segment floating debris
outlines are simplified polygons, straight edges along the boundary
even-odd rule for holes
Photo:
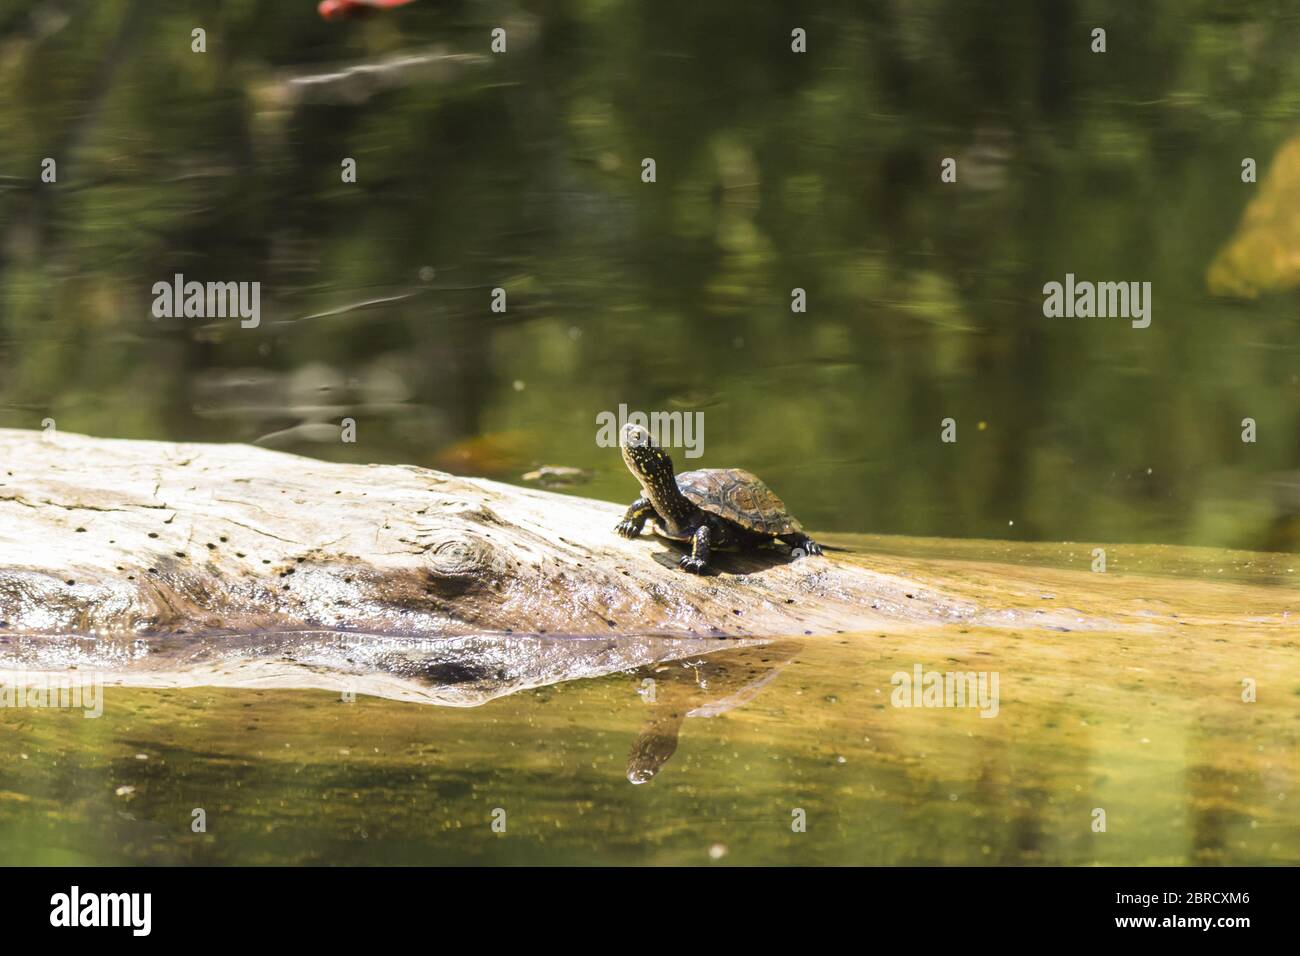
[[[541,484],[546,487],[579,485],[589,482],[593,476],[592,472],[574,467],[547,465],[521,475],[521,479],[528,482]]]

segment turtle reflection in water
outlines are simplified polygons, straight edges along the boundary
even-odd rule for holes
[[[651,665],[642,669],[639,694],[651,706],[651,714],[632,745],[627,764],[627,779],[634,784],[642,784],[651,780],[676,751],[683,722],[689,717],[713,717],[749,702],[796,656],[798,644],[790,640],[771,644],[733,649],[703,657]]]
[[[626,465],[642,487],[642,496],[632,503],[614,531],[630,539],[639,535],[648,520],[653,520],[655,533],[670,540],[691,543],[691,552],[678,562],[682,569],[697,574],[705,572],[714,551],[756,547],[778,539],[788,545],[797,556],[822,554],[820,546],[804,533],[799,522],[790,515],[783,501],[755,475],[740,469],[704,469],[675,475],[670,456],[654,442],[647,430],[635,424],[626,425],[621,436],[621,450]]]

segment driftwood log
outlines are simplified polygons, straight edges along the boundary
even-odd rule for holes
[[[648,534],[629,542],[611,532],[622,506],[411,467],[328,463],[243,445],[203,445],[105,439],[62,433],[0,430],[0,670],[48,673],[90,668],[125,683],[351,687],[363,691],[468,705],[524,687],[634,667],[759,638],[963,626],[1079,628],[1082,618],[1067,612],[983,607],[967,593],[950,593],[860,554],[842,553],[792,560],[784,550],[722,557],[717,573],[702,578],[678,571],[673,547]]]

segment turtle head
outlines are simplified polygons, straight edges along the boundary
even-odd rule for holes
[[[678,491],[674,475],[673,463],[666,451],[656,444],[650,434],[644,427],[630,423],[623,428],[620,441],[621,452],[626,465],[652,500],[668,500]]]
[[[644,494],[655,508],[656,513],[670,525],[675,527],[687,521],[695,508],[680,491],[674,473],[673,463],[667,452],[657,445],[644,427],[629,422],[620,434],[620,445],[623,458],[628,468],[640,484]]]
[[[621,435],[620,445],[623,458],[628,468],[641,484],[649,490],[664,481],[673,483],[673,466],[670,456],[656,444],[650,434],[645,428],[629,422],[624,428]]]

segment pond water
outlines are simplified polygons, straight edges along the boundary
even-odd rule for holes
[[[106,0],[94,4],[10,3],[0,15],[0,425],[172,440],[254,441],[330,459],[413,463],[515,481],[542,464],[590,471],[578,494],[629,501],[635,490],[614,450],[597,445],[596,416],[619,408],[703,415],[703,466],[743,466],[766,478],[808,526],[839,531],[1033,540],[1094,539],[1294,550],[1300,540],[1300,351],[1288,253],[1300,245],[1287,143],[1300,129],[1300,16],[1271,9],[1102,5],[1085,17],[1066,4],[832,3],[794,14],[782,5],[606,2],[523,3],[422,2],[358,21],[324,23],[308,1],[244,0],[204,8]],[[1070,274],[1087,281],[1152,282],[1151,326],[1136,330],[1124,319],[1045,319],[1042,286]],[[192,281],[260,281],[260,324],[152,317],[153,285],[180,274]],[[1254,197],[1265,196],[1259,251],[1211,272]],[[1089,52],[1094,19],[1109,26],[1107,53]],[[790,52],[791,27],[808,30],[809,53]],[[507,54],[490,53],[490,29],[508,29]],[[1241,183],[1243,155],[1258,162],[1259,184]],[[37,182],[45,157],[57,159],[57,183]],[[939,181],[944,157],[958,160],[958,183]],[[207,29],[207,53],[190,51],[195,27]],[[641,182],[643,158],[656,159],[657,182]],[[807,312],[791,312],[792,289],[806,290]],[[355,443],[340,442],[342,418],[356,421]],[[1258,442],[1240,440],[1245,417],[1257,421]],[[342,183],[343,159],[357,160],[357,182]],[[943,419],[954,419],[957,442],[940,442]],[[495,288],[506,290],[506,312],[491,311]]]
[[[1159,626],[1080,634],[943,631],[798,637],[516,694],[465,710],[308,690],[108,688],[104,714],[0,708],[0,863],[1300,863],[1297,763],[1300,704],[1294,552],[1300,548],[1300,359],[1293,256],[1299,245],[1300,15],[1239,5],[1052,4],[828,2],[793,14],[787,5],[656,2],[423,2],[361,20],[325,24],[309,0],[246,0],[201,5],[37,0],[0,6],[0,426],[187,441],[252,442],[337,461],[409,463],[516,482],[543,465],[579,469],[567,492],[628,502],[636,491],[616,451],[597,442],[598,416],[621,408],[703,416],[702,467],[742,466],[766,478],[813,532],[936,536],[946,542],[847,537],[875,553],[971,562],[990,584],[1087,567],[1088,549],[1054,541],[1144,542],[1087,602],[1096,615],[1164,581]],[[891,675],[917,666],[999,672],[1000,712],[891,707]],[[1149,328],[1121,319],[1044,317],[1044,284],[1079,280],[1151,283]],[[256,328],[231,319],[155,317],[155,283],[261,282]],[[1088,51],[1094,20],[1108,25],[1109,51]],[[508,53],[489,51],[494,26],[507,27]],[[808,30],[808,53],[790,52],[793,26]],[[1255,676],[1261,696],[1244,704],[1241,679]],[[1259,183],[1242,183],[1243,158],[1257,160]],[[939,181],[946,157],[957,159],[957,183]],[[1264,203],[1244,234],[1247,204]]]
[[[993,551],[912,540],[837,538],[899,571],[924,564],[963,593],[1017,607],[1029,579],[1034,603],[1065,602],[1084,619],[1105,614],[1117,628],[940,628],[776,639],[743,647],[728,641],[685,659],[523,691],[476,707],[443,707],[317,690],[104,687],[102,716],[91,720],[75,709],[0,708],[0,863],[342,863],[971,864],[1300,864],[1300,647],[1293,622],[1300,614],[1293,557],[1150,547],[1123,550],[1135,572],[1098,574],[1071,568],[1074,549],[1000,545]],[[985,674],[975,706],[898,706],[896,674]],[[206,831],[193,832],[194,810],[202,810]],[[1256,688],[1253,702],[1244,700],[1244,677]]]

